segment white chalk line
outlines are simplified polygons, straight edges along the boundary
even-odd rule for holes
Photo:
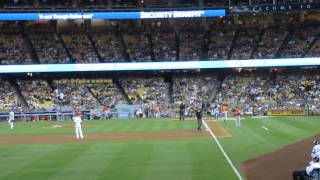
[[[218,146],[225,158],[229,164],[230,165],[237,176],[239,180],[243,180],[243,179],[238,170],[237,170],[227,154],[226,153],[219,141],[215,135],[204,120],[202,120],[204,125],[205,125],[206,129],[209,131],[210,135],[211,135]]]

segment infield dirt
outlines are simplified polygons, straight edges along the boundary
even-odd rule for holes
[[[292,180],[292,171],[297,170],[303,170],[308,164],[311,159],[310,155],[312,147],[312,143],[315,138],[319,136],[314,136],[309,138],[287,146],[283,148],[260,157],[246,161],[239,166],[240,170],[245,174],[248,180]]]

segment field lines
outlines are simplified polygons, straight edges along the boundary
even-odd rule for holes
[[[208,126],[208,125],[204,120],[203,122],[205,126],[208,130],[213,139],[218,146],[225,159],[226,159],[229,164],[234,172],[237,176],[239,180],[242,180],[242,178],[240,174],[229,157],[220,143],[216,136],[213,132],[210,126]],[[217,125],[216,127],[218,127]]]

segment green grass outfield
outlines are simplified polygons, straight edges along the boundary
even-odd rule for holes
[[[9,180],[13,179],[52,180],[66,179],[71,180],[97,179],[118,180],[213,180],[232,180],[237,178],[220,151],[210,136],[199,138],[190,138],[175,140],[111,141],[80,142],[57,144],[0,144],[0,179]],[[219,123],[228,130],[232,137],[220,139],[221,143],[232,160],[236,164],[241,162],[277,149],[283,146],[320,132],[320,117],[276,117],[256,119],[246,118],[242,123],[242,128],[235,128],[234,121],[229,121],[226,126],[223,122]],[[86,128],[84,134],[90,134],[107,132],[143,132],[188,129],[194,129],[196,125],[194,121],[184,121],[186,122],[146,119],[144,120],[131,120],[85,121]],[[15,123],[15,128],[12,132],[4,121],[0,126],[0,136],[9,136],[31,134],[37,135],[50,134],[68,134],[73,135],[73,129],[63,128],[54,129],[50,127],[56,124],[73,124],[69,122],[58,122]],[[270,130],[266,130],[260,126],[266,127]]]

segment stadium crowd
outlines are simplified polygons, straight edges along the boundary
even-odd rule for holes
[[[18,100],[16,92],[13,87],[12,87],[8,81],[1,80],[0,83],[0,110],[3,112],[7,112],[14,107],[19,107],[20,105],[19,101]]]
[[[256,114],[265,115],[268,110],[308,110],[314,112],[318,112],[320,108],[316,105],[319,103],[319,85],[318,80],[320,77],[318,74],[314,76],[299,74],[291,74],[287,75],[279,75],[273,79],[271,76],[228,76],[223,82],[221,91],[217,94],[215,104],[225,103],[230,105],[231,109],[237,106],[242,107],[244,114]]]
[[[162,21],[146,22],[141,25],[135,24],[131,27],[129,22],[119,25],[119,31],[115,30],[111,22],[104,31],[90,32],[78,30],[75,32],[41,32],[41,28],[34,32],[29,30],[24,33],[17,33],[0,32],[0,59],[2,64],[14,64],[33,63],[37,62],[44,63],[88,63],[111,62],[121,62],[129,60],[133,62],[154,61],[213,60],[246,59],[281,58],[304,57],[310,57],[317,56],[320,51],[320,40],[318,36],[320,29],[319,23],[311,19],[299,21],[297,17],[288,15],[288,20],[283,22],[283,19],[274,17],[273,19],[261,17],[246,21],[241,18],[237,21],[229,17],[214,19],[208,19],[206,23],[198,20],[184,21],[176,21],[173,25],[164,20]]]
[[[203,108],[201,107],[208,104],[206,103],[210,103],[213,98],[214,92],[217,87],[218,87],[219,83],[219,82],[216,77],[212,77],[208,76],[209,77],[178,77],[174,79],[173,90],[172,98],[176,108],[178,108],[182,102],[186,105],[186,111],[187,115],[192,113],[192,108]]]
[[[123,35],[124,40],[126,44],[127,49],[126,50],[130,57],[132,62],[138,62],[145,61],[149,62],[153,60],[151,60],[151,55],[150,42],[148,38],[148,34],[144,33],[136,32],[124,32]]]
[[[120,79],[120,82],[129,98],[131,102],[131,103],[136,104],[146,103],[150,104],[161,105],[168,103],[168,93],[169,85],[163,81],[165,80],[161,78],[150,78],[146,79],[142,78],[127,78],[125,79]]]
[[[125,59],[121,50],[121,47],[119,39],[118,39],[114,33],[108,32],[110,33],[98,34],[93,34],[92,37],[94,43],[97,48],[98,51],[101,56],[102,60],[102,62],[121,62],[125,60]]]
[[[249,21],[240,16],[238,20],[229,17],[225,17],[202,20],[178,21],[169,21],[165,20],[140,22],[141,23],[124,21],[121,25],[111,21],[103,31],[82,30],[63,32],[50,32],[46,31],[34,32],[30,30],[22,32],[0,32],[0,59],[2,64],[45,63],[80,63],[123,62],[129,60],[133,62],[149,61],[216,60],[300,57],[316,56],[320,54],[319,24],[306,16],[304,20],[294,15],[282,15],[280,17],[252,17]],[[141,78],[120,78],[120,87],[113,82],[95,83],[87,82],[83,83],[73,79],[55,80],[51,84],[43,80],[18,80],[18,91],[21,91],[21,97],[9,88],[2,88],[3,93],[11,94],[10,100],[5,100],[2,104],[16,103],[23,107],[23,103],[17,103],[16,99],[23,98],[30,109],[35,110],[45,109],[51,106],[80,106],[84,108],[95,108],[103,105],[111,107],[123,103],[127,104],[127,96],[131,104],[147,104],[150,109],[166,109],[176,107],[182,102],[191,107],[196,106],[214,107],[222,103],[228,103],[232,107],[238,105],[244,108],[243,112],[249,114],[263,114],[269,109],[303,109],[318,110],[317,106],[319,93],[318,76],[297,74],[287,76],[277,75],[277,77],[256,75],[248,76],[227,76],[222,81],[213,76],[203,77],[192,76],[188,77],[172,76],[172,85],[161,77]]]
[[[62,108],[71,109],[78,107],[85,109],[98,109],[104,106],[114,109],[117,105],[130,103],[142,107],[143,116],[153,117],[168,116],[169,113],[176,113],[183,102],[186,106],[186,111],[188,115],[192,115],[192,109],[197,108],[203,108],[208,114],[221,104],[228,104],[230,112],[238,106],[241,108],[243,114],[252,115],[266,115],[267,110],[305,110],[313,113],[319,113],[320,93],[320,74],[312,74],[306,73],[285,74],[271,75],[273,74],[263,75],[253,73],[250,75],[243,74],[239,75],[228,75],[221,81],[214,75],[199,76],[195,75],[180,76],[172,77],[172,83],[164,81],[164,78],[156,77],[145,78],[139,77],[120,78],[118,85],[110,79],[60,79],[49,81],[42,79],[18,79],[16,85],[3,80],[0,85],[0,96],[2,97],[0,103],[0,109],[4,112],[8,111],[12,108],[21,109],[25,109],[29,111],[48,111]],[[120,91],[122,87],[124,91]],[[129,102],[126,99],[128,96]]]
[[[82,33],[77,33],[79,34],[63,34],[62,37],[64,42],[66,46],[69,50],[73,59],[74,62],[79,63],[98,63],[99,61],[97,54],[94,50],[93,46],[92,46],[91,42],[86,34]]]
[[[29,64],[33,63],[32,60],[30,52],[28,50],[27,46],[24,42],[23,36],[20,34],[14,34],[2,33],[4,34],[0,34],[0,56],[1,64]]]
[[[176,56],[177,51],[176,34],[174,30],[173,30],[171,26],[164,22],[158,21],[160,22],[154,22],[150,24],[150,26],[152,30],[152,42],[155,59],[155,60],[160,61],[175,61],[177,57]],[[165,36],[162,34],[166,34]]]
[[[23,96],[27,103],[28,107],[32,110],[45,110],[48,108],[53,107],[54,101],[54,97],[52,93],[52,91],[48,84],[45,80],[38,79],[34,80],[20,80],[20,78],[17,82]]]
[[[67,54],[66,50],[64,47],[57,34],[53,33],[49,34],[49,33],[42,34],[36,33],[38,34],[30,34],[30,38],[36,53],[40,62],[43,63],[48,63],[52,64],[61,63],[70,63],[70,59]]]

